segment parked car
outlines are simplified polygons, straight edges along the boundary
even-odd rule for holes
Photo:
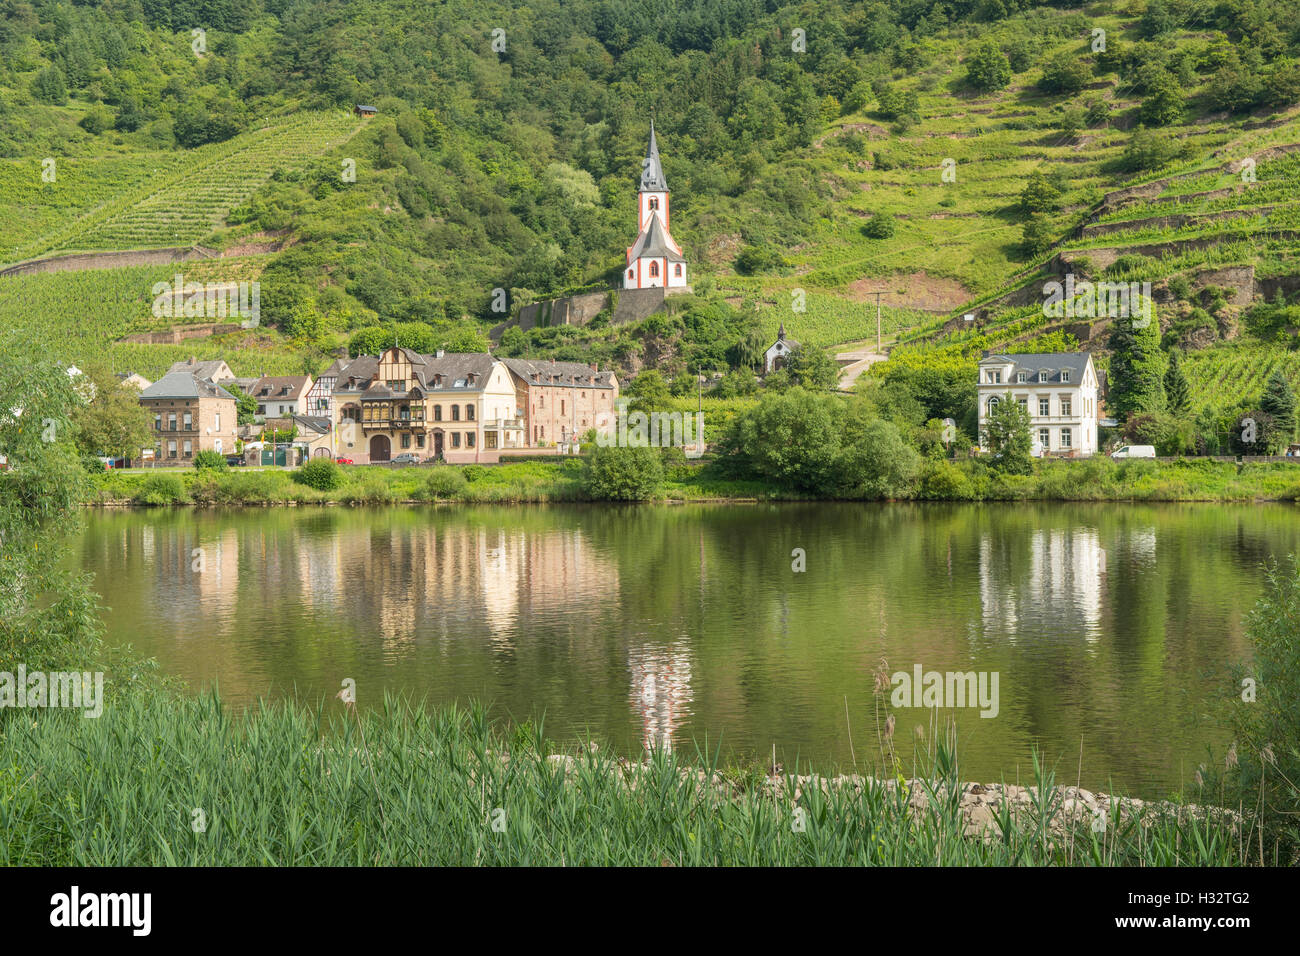
[[[340,456],[335,459],[336,464],[343,465],[352,465],[355,463],[353,459],[346,457]]]
[[[391,459],[391,464],[396,465],[415,465],[420,463],[419,457],[412,453],[403,453]]]
[[[1128,445],[1120,448],[1112,453],[1111,457],[1116,460],[1120,459],[1141,458],[1156,458],[1156,453],[1154,447],[1150,445]]]
[[[229,455],[225,457],[226,465],[234,467],[246,465],[247,461],[245,457],[241,455]]]

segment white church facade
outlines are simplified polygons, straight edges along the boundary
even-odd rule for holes
[[[669,190],[664,176],[655,132],[652,121],[648,150],[643,164],[638,199],[638,236],[633,245],[627,249],[623,283],[624,289],[666,288],[686,288],[688,284],[687,264],[680,248],[670,235]]]

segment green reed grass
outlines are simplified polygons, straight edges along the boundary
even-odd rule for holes
[[[723,773],[724,787],[708,785],[720,771],[716,753],[655,754],[638,770],[604,750],[584,747],[557,761],[538,727],[496,727],[482,707],[429,709],[389,697],[376,709],[360,713],[336,701],[313,708],[290,702],[267,704],[233,715],[212,695],[195,698],[139,694],[120,697],[96,720],[64,712],[9,712],[0,723],[0,865],[1006,865],[1230,865],[1242,862],[1231,834],[1211,823],[1168,821],[1095,836],[1084,829],[1064,844],[1027,820],[1022,827],[1006,817],[1003,832],[987,842],[964,836],[957,800],[957,762],[950,741],[929,753],[930,811],[909,815],[907,790],[805,787],[798,800],[807,824],[797,832],[791,788],[776,796],[760,773]],[[206,832],[192,830],[195,808],[206,815]],[[503,830],[491,826],[497,808],[505,810]]]

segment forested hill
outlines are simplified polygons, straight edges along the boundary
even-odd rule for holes
[[[886,292],[887,324],[900,329],[1028,277],[1089,219],[1105,192],[1161,174],[1211,170],[1251,150],[1300,140],[1294,113],[1300,98],[1300,5],[1291,0],[1107,0],[1083,6],[1018,0],[906,0],[890,3],[582,0],[511,2],[395,0],[113,0],[103,3],[0,0],[0,263],[63,251],[199,243],[228,251],[272,237],[287,248],[242,266],[261,277],[263,318],[315,355],[371,324],[420,321],[471,340],[493,321],[493,289],[508,288],[515,300],[612,282],[634,233],[633,194],[653,115],[673,204],[673,232],[692,264],[697,292],[726,300],[773,329],[795,288],[806,291],[812,308],[787,318],[809,344],[828,346],[874,334],[873,292]],[[737,320],[690,363],[724,368],[746,324]],[[50,298],[37,281],[21,295],[0,286],[0,315]],[[1237,258],[1279,260],[1248,236]],[[348,112],[358,103],[377,106],[377,118],[353,121]],[[45,159],[57,161],[57,181],[42,177]]]

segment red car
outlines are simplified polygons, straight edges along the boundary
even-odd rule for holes
[[[337,464],[344,465],[353,465],[354,463],[353,459],[345,457],[337,457],[335,460]]]

